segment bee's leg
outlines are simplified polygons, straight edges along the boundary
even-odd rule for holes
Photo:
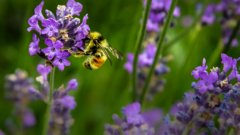
[[[52,62],[48,60],[47,59],[45,63],[47,66],[51,66],[53,69],[54,66]]]

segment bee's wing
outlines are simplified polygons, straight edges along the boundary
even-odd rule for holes
[[[106,49],[102,47],[100,48],[104,51],[103,52],[107,57],[111,65],[112,65],[112,62],[108,53]]]
[[[118,59],[122,59],[123,57],[123,56],[117,49],[113,48],[109,45],[109,46],[105,48],[110,52],[111,52],[112,55]]]

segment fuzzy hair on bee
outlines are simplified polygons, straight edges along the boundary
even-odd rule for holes
[[[90,32],[87,38],[84,39],[84,50],[75,53],[74,56],[77,57],[87,56],[86,60],[83,62],[83,66],[88,69],[93,70],[99,69],[108,59],[111,65],[112,63],[112,62],[110,58],[110,54],[116,58],[118,59],[122,59],[122,56],[120,52],[116,49],[111,47],[105,38],[98,32]]]

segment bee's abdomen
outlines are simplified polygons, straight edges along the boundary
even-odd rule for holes
[[[100,58],[93,58],[91,62],[91,65],[92,69],[97,69],[101,67],[105,62],[107,60]]]

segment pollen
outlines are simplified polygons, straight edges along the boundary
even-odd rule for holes
[[[66,41],[70,40],[69,39],[68,33],[67,29],[61,29],[60,31],[60,35],[62,38],[63,39]]]
[[[228,79],[226,77],[226,79],[220,82],[220,86],[223,87],[228,85]]]

